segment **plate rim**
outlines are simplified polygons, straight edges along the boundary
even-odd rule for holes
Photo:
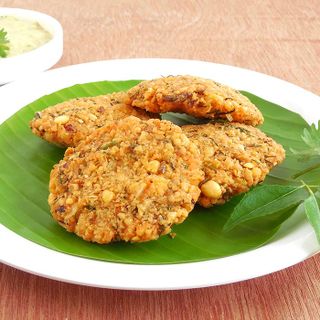
[[[93,260],[69,255],[43,247],[20,236],[0,224],[0,241],[6,241],[10,244],[0,251],[0,261],[21,270],[52,279],[89,286],[130,290],[170,290],[205,287],[237,282],[250,279],[277,271],[293,265],[306,259],[320,251],[320,247],[310,226],[305,220],[299,228],[298,238],[289,236],[289,243],[280,238],[260,248],[229,257],[198,262],[162,265],[141,265],[117,263]],[[151,58],[139,59],[121,59],[97,61],[58,68],[14,82],[0,88],[0,95],[9,98],[13,90],[22,86],[27,78],[29,83],[41,83],[41,90],[46,90],[46,81],[50,83],[51,79],[59,77],[64,73],[87,72],[103,66],[103,68],[136,65],[151,65],[156,64],[165,69],[169,67],[177,69],[192,65],[191,69],[195,70],[199,67],[220,70],[224,70],[238,74],[247,74],[251,78],[267,83],[273,83],[278,86],[283,87],[295,95],[301,95],[308,100],[320,105],[320,98],[311,92],[286,81],[254,71],[237,67],[196,60]],[[68,265],[77,264],[80,268],[77,273],[70,273],[63,267],[52,268],[48,263],[67,261]],[[16,102],[10,103],[17,108],[0,112],[0,123],[27,103],[20,105]],[[100,278],[96,275],[102,274],[106,270],[112,273],[121,271],[122,275],[129,272],[130,276],[126,274],[121,281],[117,281],[117,277]],[[45,260],[38,261],[28,258],[27,253],[37,253],[41,257],[46,256]],[[126,70],[122,71],[113,79],[105,78],[105,80],[126,80],[132,77],[123,78]],[[13,254],[17,245],[22,246],[25,251],[19,257]],[[155,272],[165,272],[166,281],[154,276]],[[260,266],[259,271],[247,265],[248,259],[256,262],[255,267]],[[279,94],[276,92],[270,101],[283,105],[278,100]],[[271,99],[258,93],[261,91],[257,90],[247,90],[267,100]],[[276,263],[270,264],[270,249],[274,258],[278,258]],[[86,276],[86,269],[94,269],[96,274]],[[23,97],[30,102],[35,100],[32,94]],[[201,274],[194,278],[190,277],[190,273],[194,276],[197,272]],[[230,273],[225,273],[225,268],[229,266]],[[49,87],[54,87],[50,92],[58,90],[55,85]],[[217,278],[219,271],[223,277]],[[216,80],[223,82],[220,78]],[[320,118],[320,111],[317,116]]]

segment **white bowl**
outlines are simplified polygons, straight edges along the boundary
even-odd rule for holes
[[[0,58],[0,85],[26,76],[29,74],[43,71],[48,69],[58,62],[62,55],[63,51],[63,30],[61,25],[57,20],[50,16],[36,11],[14,8],[8,8],[0,7],[0,16],[12,16],[26,20],[36,21],[37,22],[52,35],[52,39],[43,45],[31,51],[12,57],[4,58]]]

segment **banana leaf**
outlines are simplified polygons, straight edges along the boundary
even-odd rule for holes
[[[53,220],[47,203],[49,174],[52,168],[63,156],[64,150],[48,143],[33,135],[28,125],[35,112],[55,104],[75,97],[92,96],[128,89],[139,82],[137,79],[128,81],[106,81],[75,85],[42,97],[21,109],[0,126],[0,223],[24,238],[51,249],[69,254],[88,258],[114,262],[142,264],[159,264],[192,262],[218,258],[236,254],[262,246],[274,236],[283,220],[279,220],[277,227],[248,229],[245,225],[235,233],[223,233],[222,229],[234,207],[241,197],[236,197],[226,204],[207,209],[197,206],[184,223],[173,228],[176,237],[163,236],[158,240],[145,243],[134,244],[122,242],[105,245],[86,242],[75,235],[66,231]],[[309,164],[300,162],[289,151],[289,147],[298,149],[303,146],[301,135],[303,129],[308,125],[301,116],[282,107],[262,99],[247,92],[243,92],[262,112],[265,118],[265,122],[261,129],[284,146],[287,151],[287,157],[284,163],[271,172],[265,183],[275,183],[288,184],[294,172],[307,168]],[[178,124],[196,122],[194,118],[179,114],[166,114],[162,117]],[[310,179],[314,182],[315,177],[311,175]]]

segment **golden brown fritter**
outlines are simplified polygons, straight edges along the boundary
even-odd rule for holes
[[[203,169],[205,173],[205,180],[200,184],[201,194],[198,201],[201,206],[207,207],[217,204],[222,204],[233,196],[247,191],[253,186],[263,181],[271,169],[285,159],[285,152],[283,148],[273,140],[258,129],[251,126],[238,123],[211,123],[202,125],[190,125],[181,127],[186,136],[198,146],[203,160]]]
[[[221,84],[214,81],[192,76],[170,76],[157,79],[144,81],[132,88],[128,92],[129,102],[132,106],[141,108],[154,113],[175,112],[186,113],[196,117],[216,119],[220,118],[256,126],[263,122],[263,116],[256,106],[250,102],[250,100],[239,92],[227,86]]]
[[[86,240],[101,243],[107,243],[120,240],[138,242],[156,239],[161,235],[169,233],[172,225],[183,222],[193,208],[200,194],[199,183],[203,180],[204,176],[201,166],[199,150],[182,132],[181,128],[167,121],[155,120],[143,121],[135,117],[129,117],[117,122],[111,122],[104,127],[97,130],[75,148],[68,148],[63,159],[51,171],[49,203],[53,217],[65,228]]]
[[[73,99],[47,108],[41,111],[36,113],[30,124],[33,133],[39,136],[47,141],[64,147],[75,146],[92,132],[98,128],[105,125],[106,121],[119,120],[131,115],[147,120],[151,118],[156,118],[156,115],[150,115],[146,112],[140,109],[136,109],[124,103],[128,95],[124,92],[118,92],[110,94],[93,97],[89,97]]]

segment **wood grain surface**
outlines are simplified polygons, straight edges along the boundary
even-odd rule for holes
[[[320,95],[320,9],[319,0],[260,0],[253,1],[229,0],[225,1],[213,0],[202,1],[156,0],[70,0],[66,1],[48,0],[0,0],[0,6],[28,8],[44,12],[55,17],[62,23],[64,30],[64,55],[56,67],[96,60],[141,57],[162,57],[204,60],[243,67],[269,74],[287,80]],[[86,287],[50,280],[25,273],[5,265],[0,265],[0,319],[230,319],[320,319],[320,254],[300,264],[264,277],[229,285],[200,289],[164,292],[123,291]]]

